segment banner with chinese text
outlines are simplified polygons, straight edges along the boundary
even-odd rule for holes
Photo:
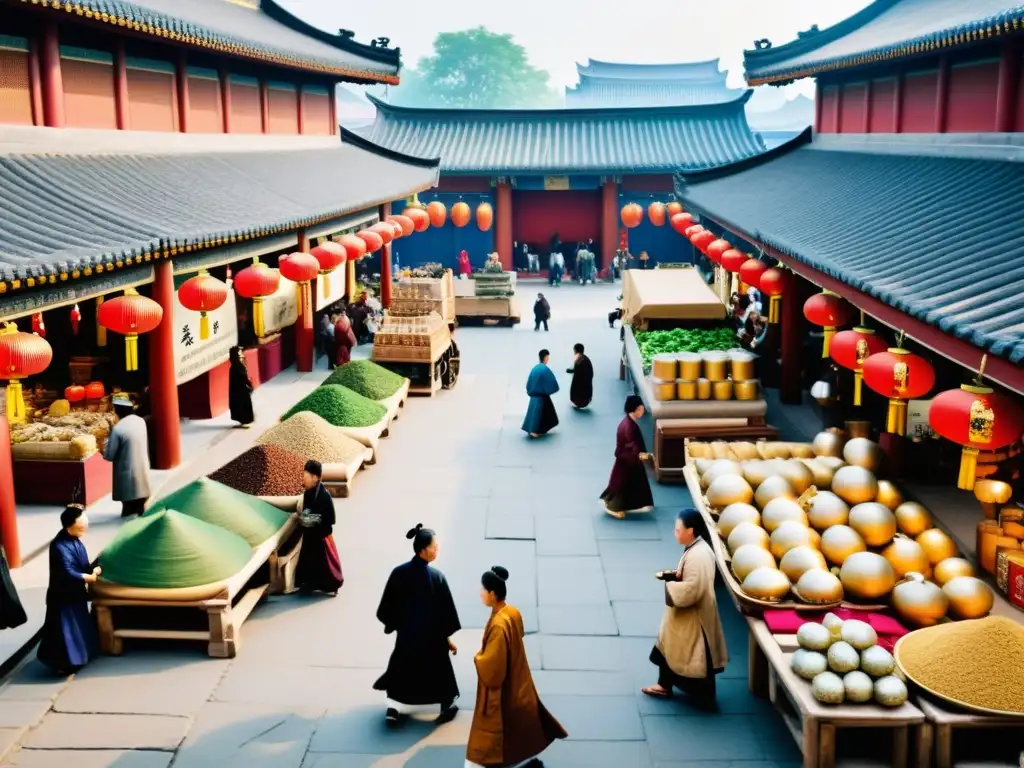
[[[281,276],[277,291],[263,300],[263,311],[266,334],[269,336],[295,324],[298,318],[297,284]]]
[[[227,300],[218,310],[206,313],[209,320],[209,339],[200,339],[200,313],[188,310],[176,298],[174,309],[175,361],[176,383],[181,385],[207,372],[229,359],[230,349],[238,344],[237,310],[234,291],[229,289]],[[184,279],[191,277],[185,274]]]

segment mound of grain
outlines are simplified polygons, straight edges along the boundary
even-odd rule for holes
[[[303,493],[302,480],[305,457],[275,445],[255,445],[209,476],[211,479],[243,493],[255,496],[294,496]]]
[[[286,421],[296,414],[306,411],[314,413],[335,426],[348,427],[367,427],[377,424],[385,417],[387,410],[383,405],[361,395],[346,387],[337,385],[324,385],[319,387],[296,404],[282,417],[282,421]]]
[[[338,463],[351,464],[357,457],[365,454],[366,449],[362,444],[345,434],[337,427],[333,426],[320,416],[309,411],[301,411],[268,430],[256,441],[257,445],[274,446],[301,457],[303,461],[313,459],[324,464]]]
[[[356,360],[343,365],[335,370],[325,381],[323,385],[339,385],[344,386],[367,398],[374,400],[382,400],[392,397],[403,386],[405,379],[401,376],[369,360]]]

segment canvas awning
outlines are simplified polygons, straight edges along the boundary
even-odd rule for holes
[[[626,270],[623,275],[623,298],[622,305],[625,312],[624,321],[636,325],[652,320],[722,320],[725,316],[725,306],[696,269],[691,268],[656,270]]]

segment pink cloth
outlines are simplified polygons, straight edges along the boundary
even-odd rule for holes
[[[472,267],[466,250],[462,250],[459,255],[459,273],[463,275],[472,275]]]
[[[856,619],[869,623],[879,636],[879,645],[891,651],[897,639],[909,633],[908,629],[892,617],[877,613],[840,608],[830,611],[842,620]],[[789,609],[771,609],[765,611],[763,617],[766,625],[772,634],[793,634],[806,622],[821,623],[826,612],[799,612]]]

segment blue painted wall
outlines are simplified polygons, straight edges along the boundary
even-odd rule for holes
[[[687,239],[672,228],[667,217],[664,226],[658,227],[653,225],[647,215],[647,209],[650,203],[657,201],[666,204],[672,200],[672,196],[665,193],[647,193],[631,191],[625,192],[619,191],[619,209],[630,203],[638,203],[644,210],[644,216],[641,225],[628,231],[629,252],[636,258],[643,251],[647,251],[649,258],[648,267],[652,267],[659,262],[674,263],[694,263],[694,249]]]
[[[420,202],[425,205],[435,200],[442,202],[448,210],[448,217],[445,225],[440,228],[431,227],[426,231],[395,241],[392,251],[393,263],[398,263],[403,267],[415,267],[430,262],[436,262],[457,272],[459,251],[466,249],[474,269],[482,268],[489,254],[494,251],[494,223],[489,231],[483,232],[476,226],[475,215],[476,208],[480,203],[487,202],[494,206],[494,195],[490,193],[451,193],[428,191],[419,195]],[[470,221],[465,227],[457,228],[451,223],[451,208],[459,201],[467,203],[472,213]],[[392,202],[392,214],[400,214],[406,205],[404,201]],[[374,270],[379,271],[379,260]]]

